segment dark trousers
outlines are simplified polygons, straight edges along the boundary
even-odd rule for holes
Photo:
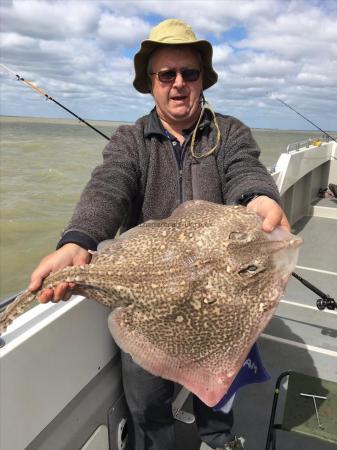
[[[174,383],[152,375],[136,364],[128,354],[121,352],[122,362],[122,373],[124,390],[130,414],[128,422],[128,450],[175,450],[175,444],[174,421],[171,408],[174,394]],[[222,446],[232,438],[231,430],[233,423],[233,413],[226,414],[214,411],[201,402],[195,395],[193,401],[194,412],[199,433],[201,440],[213,448]]]

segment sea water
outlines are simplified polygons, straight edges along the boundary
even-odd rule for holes
[[[43,257],[54,250],[62,230],[67,223],[83,188],[89,179],[92,170],[101,160],[101,153],[107,141],[85,125],[73,120],[57,119],[44,119],[0,116],[0,123],[0,238],[0,300],[21,290],[27,286],[32,271]],[[322,136],[319,132],[267,130],[253,129],[253,134],[261,149],[261,160],[267,166],[272,166],[276,161],[280,153],[284,152],[288,144],[312,137]],[[119,124],[115,122],[91,122],[103,133],[110,136]]]

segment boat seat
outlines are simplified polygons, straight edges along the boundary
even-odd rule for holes
[[[282,430],[287,432],[298,433],[310,437],[331,443],[337,444],[337,383],[310,376],[292,371],[282,372],[276,382],[269,426],[265,450],[276,450],[276,442],[277,430]],[[282,398],[280,398],[281,390],[280,386],[288,379],[288,384],[283,393],[282,388]],[[282,423],[275,423],[275,416],[282,417],[282,407],[283,409],[283,416]],[[281,399],[284,406],[280,407]]]

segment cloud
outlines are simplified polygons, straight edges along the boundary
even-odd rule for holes
[[[146,38],[150,29],[150,24],[137,17],[131,17],[115,16],[111,14],[103,14],[100,19],[97,33],[101,40],[107,43],[112,43],[116,45],[122,44],[125,45],[134,45],[139,43],[139,41]]]
[[[72,0],[74,1],[61,1],[57,2],[53,1],[25,0],[13,0],[13,2],[3,5],[0,10],[2,18],[2,27],[4,31],[12,31],[27,36],[46,39],[63,39],[67,36],[81,36],[95,31],[95,27],[99,17],[99,9],[95,2]]]
[[[218,45],[214,45],[213,48],[213,64],[216,65],[220,65],[226,62],[231,55],[233,54],[233,50],[228,44],[224,43],[225,44]]]
[[[337,57],[337,29],[336,25],[337,13],[329,15],[322,9],[315,7],[313,2],[294,1],[289,3],[289,7],[284,10],[273,20],[269,20],[269,17],[257,17],[255,21],[250,22],[248,30],[248,37],[237,44],[238,48],[252,49],[255,51],[261,51],[266,52],[294,60],[304,60],[311,57],[315,60],[318,56],[322,58]]]
[[[191,24],[198,35],[212,34],[217,35],[229,29],[234,25],[243,21],[254,21],[255,17],[268,14],[270,18],[279,7],[279,2],[274,0],[260,0],[256,1],[246,0],[241,0],[238,7],[238,0],[208,0],[204,1],[182,0],[172,0],[169,2],[161,0],[157,1],[149,0],[136,1],[136,0],[123,2],[119,1],[114,2],[114,10],[115,14],[120,13],[124,15],[145,14],[155,15],[163,19],[170,18],[179,18]],[[103,3],[108,7],[109,1]]]
[[[177,17],[191,24],[198,37],[212,41],[214,53],[213,64],[219,75],[219,82],[206,92],[206,96],[219,112],[243,117],[249,125],[264,127],[272,122],[278,128],[293,127],[293,121],[278,102],[267,97],[270,92],[326,122],[326,128],[337,128],[332,112],[336,100],[337,70],[337,9],[335,2],[320,2],[316,0],[239,0],[169,1],[56,0],[2,0],[0,8],[2,18],[1,57],[3,62],[24,77],[34,81],[54,97],[70,106],[78,113],[92,119],[133,120],[148,112],[153,104],[152,96],[140,94],[133,89],[133,55],[154,24],[166,18]],[[55,106],[47,106],[33,93],[13,82],[13,78],[2,75],[2,114],[63,115]]]
[[[240,61],[240,63],[231,65],[231,71],[235,74],[253,77],[270,78],[277,78],[284,77],[290,74],[294,74],[296,72],[297,64],[296,62],[284,60],[280,58],[273,57],[267,54],[251,54]]]
[[[17,33],[11,32],[9,33],[0,33],[0,39],[2,50],[9,49],[14,49],[14,50],[18,48],[28,49],[33,45],[35,44],[35,39],[31,38],[32,37],[23,36]]]

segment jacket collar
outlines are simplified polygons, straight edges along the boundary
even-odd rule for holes
[[[148,116],[148,120],[144,128],[144,137],[146,138],[150,137],[154,135],[162,136],[167,139],[168,137],[162,124],[159,118],[155,108],[153,108]],[[201,121],[198,128],[201,130],[210,125],[211,121],[212,121],[212,117],[209,110],[205,108],[204,116]],[[184,134],[189,135],[193,131],[194,127],[193,125],[190,129],[184,130]]]
[[[148,120],[144,128],[144,137],[147,138],[152,136],[153,135],[158,135],[167,138],[164,128],[159,118],[155,108],[153,108],[150,113],[148,117]]]

